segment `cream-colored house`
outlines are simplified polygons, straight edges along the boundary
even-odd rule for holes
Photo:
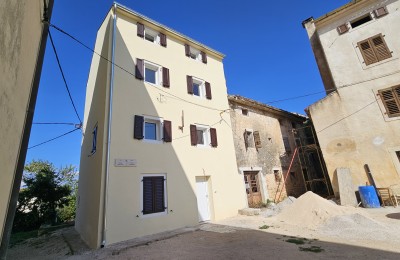
[[[192,39],[119,4],[114,4],[98,31],[95,49],[101,56],[94,54],[88,80],[83,128],[84,132],[81,157],[76,228],[88,244],[94,248],[137,237],[197,224],[200,221],[217,220],[237,214],[237,210],[246,206],[246,197],[241,176],[237,172],[234,146],[232,134],[223,65],[224,55]]]
[[[1,0],[0,5],[0,103],[0,163],[1,167],[0,178],[0,259],[5,259],[6,252],[14,218],[26,155],[39,84],[46,43],[48,25],[42,21],[49,20],[54,0],[22,0],[17,1],[9,0]]]
[[[400,0],[361,0],[352,2],[317,19],[311,18],[303,22],[309,36],[311,44],[327,93],[326,97],[308,107],[308,112],[313,122],[333,186],[334,192],[338,192],[336,176],[336,169],[340,167],[350,168],[355,191],[361,185],[365,185],[368,180],[364,166],[368,165],[378,187],[387,187],[400,182],[400,58]]]

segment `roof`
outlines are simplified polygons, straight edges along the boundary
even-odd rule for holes
[[[365,2],[369,0],[352,0],[352,1],[330,12],[314,20],[314,22],[319,22],[325,19],[343,11],[343,10],[348,9],[348,8],[358,4],[362,2]]]
[[[291,112],[271,106],[251,99],[243,97],[239,95],[228,95],[228,100],[230,103],[234,103],[247,107],[249,107],[263,111],[272,113],[278,115],[282,116],[289,117],[295,120],[306,120],[308,117],[304,115],[296,113]]]
[[[125,6],[116,2],[114,2],[115,6],[120,9],[130,14],[140,18],[157,27],[159,27],[172,34],[176,35],[176,36],[196,45],[197,45],[202,48],[203,48],[217,56],[219,56],[222,60],[225,56],[224,54],[213,49],[191,38],[168,27],[154,20]]]

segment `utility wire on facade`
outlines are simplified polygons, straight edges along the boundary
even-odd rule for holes
[[[49,29],[48,34],[49,32],[49,37],[52,47],[54,51],[57,62],[59,68],[67,91],[72,105],[77,117],[79,120],[80,124],[82,124],[82,121],[78,113],[75,105],[73,100],[67,83],[66,80],[63,70],[61,66],[59,58],[54,44],[52,36]]]
[[[80,129],[81,128],[76,128],[63,134],[48,140],[38,144],[32,146],[27,149],[31,149],[42,145],[50,142],[60,138],[67,135]]]
[[[392,75],[400,72],[400,70],[394,72],[382,75],[381,76],[365,80],[352,83],[339,86],[334,88],[326,89],[322,91],[314,92],[301,95],[283,99],[276,100],[265,102],[265,104],[269,104],[287,101],[290,100],[298,99],[310,96],[324,93],[327,91],[335,91],[335,90],[352,86],[377,79]],[[114,63],[107,58],[103,56],[75,37],[61,29],[55,25],[49,24],[50,27],[52,27],[62,33],[74,40],[84,47],[97,55],[108,62],[112,64],[131,75],[135,76],[134,74],[122,67],[115,63]],[[161,91],[166,94],[176,98],[179,100],[199,106],[210,109],[220,111],[224,110],[209,107],[200,105],[176,96],[161,89],[157,90]]]

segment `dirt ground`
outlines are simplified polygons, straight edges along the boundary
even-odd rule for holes
[[[277,258],[286,259],[400,259],[400,209],[391,207],[376,209],[359,209],[363,216],[368,216],[368,221],[354,223],[354,219],[359,220],[364,218],[355,218],[351,216],[339,219],[333,219],[320,228],[313,229],[286,224],[275,217],[267,217],[263,214],[256,216],[237,216],[215,223],[205,223],[193,228],[188,228],[127,241],[96,250],[89,250],[79,238],[78,234],[71,228],[62,229],[44,237],[29,240],[9,250],[8,259],[173,259],[273,259]]]

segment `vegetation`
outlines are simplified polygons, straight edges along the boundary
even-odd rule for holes
[[[271,226],[265,225],[261,226],[260,225],[259,229],[267,229]]]
[[[299,247],[299,250],[302,251],[317,253],[319,253],[325,250],[318,246],[312,246],[310,247]]]
[[[29,231],[36,230],[42,225],[54,225],[75,219],[75,203],[77,183],[76,178],[77,174],[73,166],[61,167],[60,169],[56,169],[53,164],[46,161],[33,161],[26,165],[24,169],[23,182],[23,186],[20,191],[16,213],[14,220],[13,232]]]

